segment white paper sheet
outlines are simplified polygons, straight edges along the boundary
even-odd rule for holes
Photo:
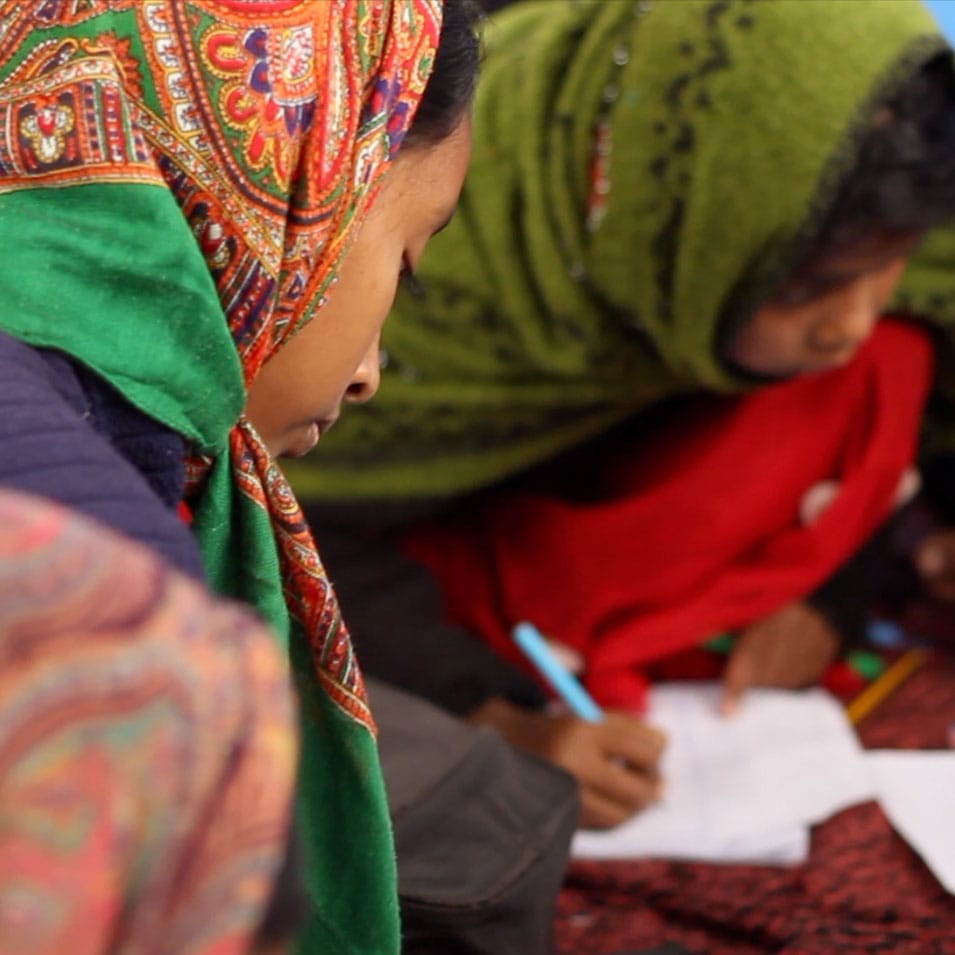
[[[865,755],[878,791],[880,804],[896,830],[922,858],[948,892],[955,894],[955,751],[871,751]]]
[[[606,832],[580,832],[574,839],[573,854],[583,858],[630,858],[647,856],[729,862],[749,861],[781,864],[801,862],[807,857],[809,841],[808,827],[840,810],[873,797],[872,784],[861,748],[841,706],[824,691],[751,690],[745,695],[741,712],[729,718],[719,714],[720,685],[709,683],[661,684],[652,690],[648,720],[668,733],[668,744],[660,767],[668,789],[664,800],[617,828]]]

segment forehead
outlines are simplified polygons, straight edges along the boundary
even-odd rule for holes
[[[806,265],[797,270],[796,277],[802,279],[815,274],[837,275],[844,274],[848,277],[874,271],[878,271],[901,258],[909,257],[922,235],[913,233],[898,233],[876,232],[855,239],[851,242],[831,248],[809,259]]]
[[[449,134],[435,143],[415,144],[399,153],[394,165],[396,170],[402,170],[405,186],[427,185],[436,181],[449,180],[452,184],[463,178],[470,158],[472,142],[472,130],[470,118],[465,116]]]
[[[471,148],[470,122],[462,122],[450,135],[434,144],[418,145],[399,153],[385,186],[386,201],[401,217],[410,215],[435,231],[444,225],[456,206],[467,170]]]

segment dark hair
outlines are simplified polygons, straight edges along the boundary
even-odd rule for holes
[[[480,0],[481,5],[486,13],[490,14],[498,10],[511,5],[517,1],[515,0]]]
[[[955,218],[955,74],[949,52],[933,58],[876,107],[868,129],[862,141],[857,164],[841,184],[809,254],[796,276],[811,270],[812,263],[873,238],[889,240],[914,237]]]
[[[443,15],[441,33],[433,70],[412,124],[404,141],[405,148],[435,145],[451,134],[470,108],[475,91],[481,58],[478,26],[483,17],[480,7],[472,0],[443,0]]]

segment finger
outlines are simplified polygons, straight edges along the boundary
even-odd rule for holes
[[[747,647],[741,643],[730,656],[724,674],[722,695],[720,705],[721,712],[726,715],[732,715],[738,712],[741,705],[743,694],[755,682],[755,661],[753,655],[747,651]]]
[[[587,786],[610,800],[627,809],[632,813],[654,802],[658,801],[662,793],[662,783],[658,771],[642,772],[614,759],[604,759],[600,765],[591,766],[587,776]]]
[[[587,829],[605,829],[614,827],[623,823],[634,815],[635,810],[626,805],[620,803],[597,790],[584,786],[581,791],[581,810],[579,820],[580,827]]]
[[[607,756],[615,757],[638,768],[648,769],[656,767],[665,748],[667,739],[664,732],[627,713],[610,711],[606,714],[604,722],[598,725],[598,737],[601,748]]]
[[[955,549],[950,534],[936,534],[927,538],[916,551],[915,563],[928,591],[936,598],[947,601],[955,600]]]
[[[920,574],[932,590],[955,576],[955,555],[953,551],[954,547],[951,534],[931,534],[918,548],[915,555],[915,562]]]
[[[939,600],[947,602],[955,602],[955,576],[945,576],[932,581],[930,585],[930,591],[932,595]]]

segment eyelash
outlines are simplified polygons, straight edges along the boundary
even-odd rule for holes
[[[425,288],[423,283],[417,276],[409,260],[405,257],[403,260],[399,278],[402,285],[411,296],[418,298],[424,297],[425,293]]]
[[[799,307],[824,297],[842,285],[845,280],[836,279],[827,281],[817,282],[810,285],[793,285],[789,289],[785,289],[775,297],[774,302],[784,307]]]

